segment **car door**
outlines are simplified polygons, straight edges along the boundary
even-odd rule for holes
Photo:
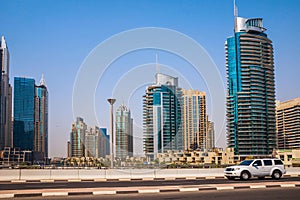
[[[263,162],[263,166],[264,164],[263,170],[264,176],[266,176],[270,175],[270,173],[272,169],[273,166],[272,161],[271,159],[264,159]]]
[[[262,162],[261,160],[257,160],[253,162],[251,168],[251,172],[253,176],[263,176],[262,170],[263,166],[262,167]]]

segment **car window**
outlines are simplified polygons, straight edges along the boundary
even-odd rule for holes
[[[261,160],[257,160],[253,163],[253,167],[256,163],[256,166],[262,166],[262,164]]]
[[[238,165],[241,165],[248,166],[254,161],[252,160],[245,160]]]
[[[277,165],[283,165],[283,162],[280,160],[274,160],[276,166]]]
[[[271,166],[272,164],[272,160],[263,160],[265,166]]]

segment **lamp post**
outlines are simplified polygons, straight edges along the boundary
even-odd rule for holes
[[[115,103],[116,99],[111,98],[106,100],[110,103],[110,122],[111,126],[110,141],[110,153],[111,169],[113,168],[114,152],[114,147],[113,149],[114,143],[113,144],[114,140],[114,130],[113,115],[113,104]]]

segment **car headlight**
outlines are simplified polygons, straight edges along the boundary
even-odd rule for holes
[[[235,172],[236,171],[240,170],[240,168],[235,168]]]

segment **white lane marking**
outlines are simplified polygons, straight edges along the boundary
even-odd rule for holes
[[[93,191],[93,195],[97,195],[110,194],[116,194],[116,191]]]
[[[220,187],[216,187],[218,191],[219,190],[231,190],[235,188],[232,186],[222,186]]]
[[[138,190],[138,193],[158,193],[161,191],[158,189],[147,189],[143,190]]]
[[[68,196],[68,192],[43,192],[42,195],[43,197],[52,196]]]

